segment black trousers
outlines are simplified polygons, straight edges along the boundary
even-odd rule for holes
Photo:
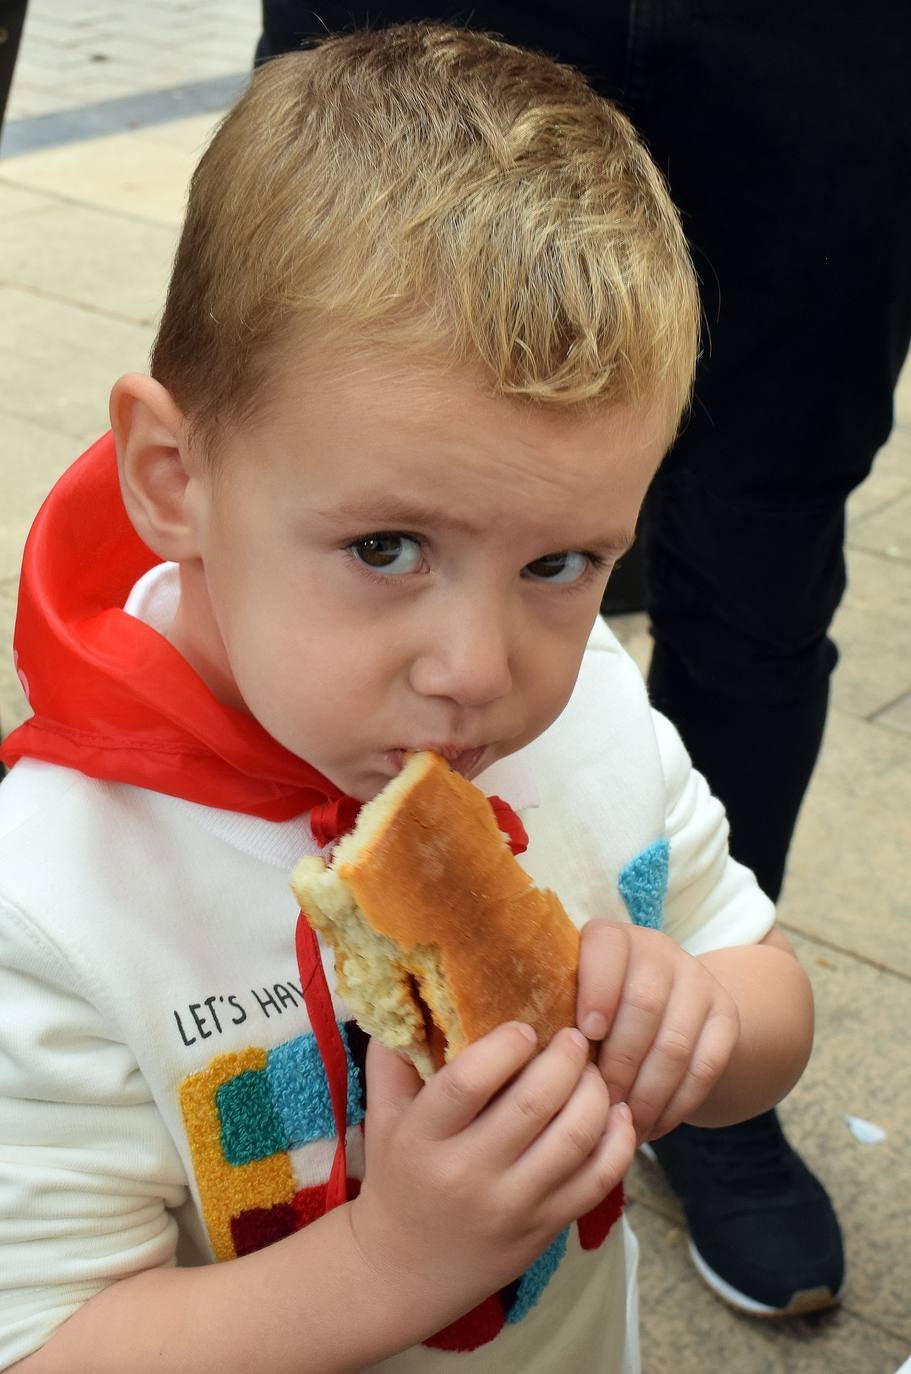
[[[0,0],[0,132],[2,127],[26,13],[27,0]]]
[[[789,7],[764,0],[605,0],[569,5],[551,0],[481,0],[463,11],[441,3],[322,4],[316,11],[298,0],[265,0],[261,60],[330,31],[422,18],[459,22],[541,50],[581,68],[597,89],[627,109],[666,176],[681,211],[701,283],[706,333],[692,412],[649,494],[646,526],[649,602],[655,645],[649,684],[652,700],[676,723],[693,758],[729,811],[732,852],[754,869],[769,896],[778,897],[795,820],[820,748],[836,651],[827,631],[845,588],[844,504],[891,431],[893,390],[911,334],[911,101],[907,95],[911,50],[911,5],[895,0],[806,0]]]

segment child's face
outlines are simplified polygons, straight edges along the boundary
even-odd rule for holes
[[[223,698],[247,708],[270,734],[357,799],[370,799],[398,772],[406,751],[433,747],[470,777],[534,739],[559,715],[571,693],[611,566],[625,548],[669,434],[659,418],[619,409],[573,418],[484,395],[467,376],[382,362],[378,357],[351,366],[300,370],[263,417],[229,437],[218,452],[218,479],[194,476],[201,560],[183,568],[183,599],[172,637]]]

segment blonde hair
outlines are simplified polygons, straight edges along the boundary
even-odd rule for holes
[[[220,126],[192,178],[188,208],[152,360],[152,374],[168,388],[207,444],[223,425],[256,415],[286,351],[310,337],[319,344],[382,345],[478,370],[492,393],[558,407],[662,401],[675,425],[689,399],[698,342],[699,299],[683,232],[665,185],[625,116],[569,67],[481,34],[430,24],[407,24],[377,32],[359,31],[267,63]]]

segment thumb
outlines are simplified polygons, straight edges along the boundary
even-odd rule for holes
[[[423,1081],[411,1062],[403,1053],[392,1050],[381,1044],[375,1037],[371,1037],[366,1060],[367,1101],[370,1127],[375,1133],[384,1131],[384,1127],[392,1125],[414,1100],[423,1087]]]

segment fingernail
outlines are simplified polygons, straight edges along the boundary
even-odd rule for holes
[[[569,1030],[569,1036],[577,1047],[587,1053],[589,1048],[587,1039],[581,1034],[579,1030],[573,1028]]]
[[[589,1012],[580,1023],[580,1029],[589,1040],[602,1040],[606,1035],[608,1028],[606,1019],[600,1012]]]
[[[533,1027],[527,1023],[515,1022],[513,1024],[518,1031],[531,1043],[537,1043],[537,1035]]]
[[[616,1105],[616,1110],[619,1116],[628,1124],[632,1124],[632,1113],[627,1103],[622,1102]]]

